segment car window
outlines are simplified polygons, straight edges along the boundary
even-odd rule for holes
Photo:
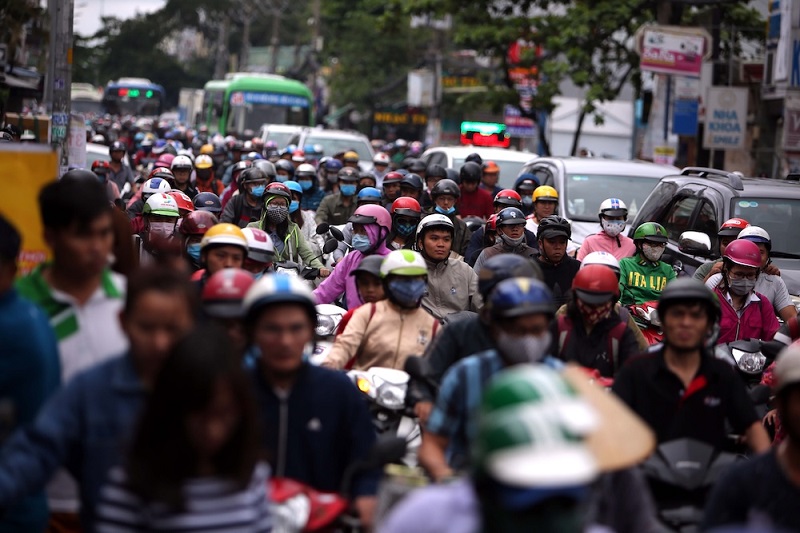
[[[548,167],[543,166],[541,167],[533,167],[532,172],[536,177],[541,185],[547,185],[555,187],[555,183],[554,176],[552,170]]]
[[[670,240],[677,241],[681,233],[690,229],[690,224],[692,215],[699,202],[699,198],[692,196],[683,196],[675,200],[670,207],[664,219],[661,223],[667,231]]]
[[[94,150],[87,150],[86,157],[86,167],[90,168],[93,163],[97,161],[105,161],[107,162],[111,160],[109,153],[104,153]]]
[[[710,237],[712,245],[710,250],[717,250],[717,233],[719,225],[716,212],[711,202],[703,201],[696,219],[691,230],[701,232],[706,234]]]
[[[797,228],[800,223],[800,199],[790,198],[771,198],[741,197],[732,199],[732,216],[744,218],[752,225],[761,227],[769,233],[772,243],[772,252],[780,252],[792,254],[800,254],[800,239],[797,239]]]
[[[484,159],[494,161],[500,169],[500,175],[498,185],[503,188],[512,188],[521,169],[525,163],[524,161],[512,161],[499,159],[495,158],[491,159],[487,159]],[[453,168],[456,170],[460,170],[466,160],[463,158],[453,158]]]
[[[445,153],[439,152],[434,152],[430,157],[427,163],[427,165],[437,164],[447,168],[448,164],[447,163],[447,158]]]
[[[629,216],[629,220],[633,220],[647,197],[658,183],[659,179],[636,176],[602,175],[598,174],[568,174],[565,179],[563,189],[557,192],[564,198],[567,211],[567,217],[571,220],[597,222],[597,215],[599,207],[602,201],[611,196],[619,198],[627,205]]]
[[[295,143],[299,140],[298,138],[292,139],[293,134],[290,132],[286,132],[270,131],[268,130],[266,135],[265,142],[270,141],[274,142],[279,149],[283,149],[284,148],[293,142]]]
[[[306,137],[304,145],[321,145],[323,156],[333,156],[338,153],[353,150],[358,154],[359,160],[372,162],[372,155],[368,143],[360,139],[340,138],[317,137],[311,136]]]

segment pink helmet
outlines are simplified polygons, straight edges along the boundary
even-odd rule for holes
[[[392,221],[391,216],[387,209],[380,205],[370,204],[359,206],[348,221],[357,224],[375,224],[386,229],[387,232],[392,230]]]
[[[733,263],[748,267],[761,268],[761,254],[757,245],[749,240],[744,240],[736,239],[726,248],[724,257]]]

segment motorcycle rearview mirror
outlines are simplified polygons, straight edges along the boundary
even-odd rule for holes
[[[340,241],[344,241],[344,236],[341,230],[338,228],[334,226],[330,226],[328,230],[335,240]]]
[[[318,235],[322,235],[329,232],[330,226],[328,223],[321,223],[317,225],[316,230],[316,234]]]
[[[680,235],[678,243],[680,252],[703,257],[709,257],[711,254],[711,239],[707,234],[695,231],[685,231]]]
[[[301,275],[305,280],[313,280],[319,277],[320,272],[318,268],[305,267]]]
[[[339,241],[335,239],[329,239],[325,241],[322,250],[323,254],[328,254],[336,250],[339,245]]]

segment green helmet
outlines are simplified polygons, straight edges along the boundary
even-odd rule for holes
[[[428,274],[427,267],[424,259],[419,253],[409,250],[402,249],[390,252],[385,258],[381,264],[380,273],[381,277],[385,278],[391,275],[404,276],[419,276]]]
[[[654,242],[665,243],[668,241],[667,232],[663,226],[654,222],[646,222],[637,227],[634,234],[633,240],[636,241],[646,240]]]
[[[505,484],[518,487],[557,487],[572,486],[586,483],[596,476],[598,469],[596,462],[584,441],[587,435],[597,427],[599,420],[597,413],[582,399],[571,385],[555,371],[545,366],[518,365],[497,375],[489,384],[484,394],[479,414],[478,430],[472,449],[475,474],[480,477],[489,477]]]

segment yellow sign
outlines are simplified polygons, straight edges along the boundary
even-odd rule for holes
[[[417,125],[427,125],[427,115],[415,113],[415,114],[392,112],[375,112],[374,117],[374,122],[383,124],[402,125],[406,124]]]
[[[28,273],[37,265],[50,257],[50,251],[44,240],[42,227],[37,200],[39,192],[44,185],[57,178],[58,161],[56,153],[46,145],[22,145],[3,142],[0,146],[0,168],[3,168],[3,180],[6,187],[6,193],[0,196],[0,213],[14,225],[22,238],[22,247],[18,263],[20,276]]]

